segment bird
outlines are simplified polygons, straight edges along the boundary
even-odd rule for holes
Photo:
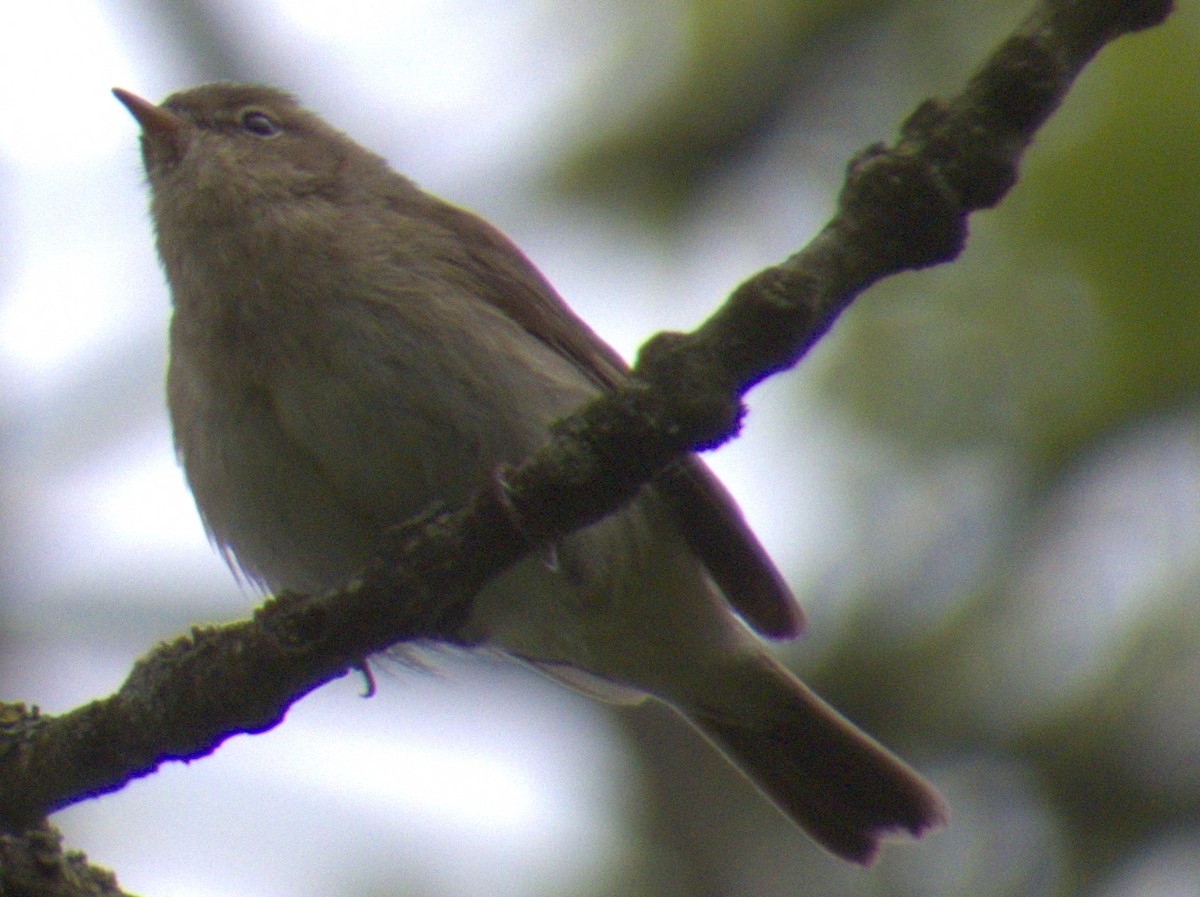
[[[513,242],[481,217],[427,193],[279,88],[221,82],[178,91],[157,105],[119,87],[112,91],[138,122],[156,244],[171,294],[167,399],[175,449],[208,536],[240,577],[264,590],[314,592],[345,585],[373,560],[389,527],[436,507],[462,504],[502,465],[518,462],[549,440],[551,423],[630,379],[625,361],[579,318]],[[517,563],[488,583],[475,598],[459,636],[526,663],[589,696],[617,702],[661,700],[694,726],[785,814],[827,851],[852,862],[868,864],[889,835],[919,835],[946,822],[946,808],[937,790],[904,762],[846,719],[773,658],[764,639],[792,639],[804,622],[793,594],[726,489],[698,456],[684,456],[639,491],[627,506]]]

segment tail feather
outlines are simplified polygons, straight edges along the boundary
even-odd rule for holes
[[[903,762],[851,724],[788,673],[772,664],[767,670],[775,684],[765,712],[757,700],[748,701],[745,713],[689,708],[684,714],[791,819],[832,853],[851,861],[869,865],[883,837],[904,831],[915,837],[946,822],[946,809],[937,791]]]

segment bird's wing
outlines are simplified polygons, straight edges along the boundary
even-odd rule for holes
[[[768,637],[785,638],[799,634],[804,620],[792,592],[743,517],[732,497],[699,457],[691,455],[671,466],[655,481],[688,544],[732,606],[755,630]],[[425,210],[439,224],[455,235],[469,258],[464,268],[481,278],[473,294],[497,308],[531,334],[569,360],[598,385],[611,390],[627,382],[628,368],[622,358],[571,311],[547,280],[507,237],[474,214],[429,196],[431,207]]]

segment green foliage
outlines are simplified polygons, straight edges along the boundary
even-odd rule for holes
[[[822,43],[837,26],[872,20],[896,5],[896,0],[689,0],[679,5],[674,64],[666,82],[648,96],[637,96],[631,109],[599,133],[589,135],[562,168],[560,185],[570,193],[594,197],[618,194],[636,198],[631,205],[654,217],[679,213],[713,173],[737,163],[751,146],[762,140],[788,104],[787,99],[822,57]],[[668,48],[658,47],[649,52],[631,54],[629,69],[622,73],[627,82],[640,80],[637,72],[662,62],[660,55],[671,55]]]
[[[1016,189],[996,211],[975,214],[968,251],[951,266],[887,281],[863,297],[847,315],[820,373],[830,399],[891,438],[920,452],[986,445],[1017,451],[1028,463],[1053,471],[1126,420],[1188,400],[1200,383],[1200,179],[1195,178],[1196,134],[1200,133],[1200,80],[1179,76],[1195,67],[1196,32],[1181,22],[1110,46],[1085,74],[1060,114],[1037,139]]]
[[[1083,279],[1112,336],[1113,372],[1107,399],[1109,420],[1189,400],[1200,385],[1200,181],[1196,176],[1197,136],[1200,132],[1200,81],[1194,75],[1198,41],[1194,13],[1188,21],[1181,14],[1171,25],[1118,43],[1085,73],[1083,105],[1092,122],[1083,134],[1065,136],[1063,143],[1038,158],[1027,174],[1027,185],[1038,197],[1020,207],[1024,257],[1043,251],[1047,244],[1062,248],[1072,269]]]

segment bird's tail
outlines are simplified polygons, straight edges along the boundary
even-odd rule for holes
[[[746,699],[735,706],[681,708],[684,715],[726,754],[780,809],[823,846],[840,857],[863,864],[870,864],[884,836],[906,832],[916,838],[928,829],[945,824],[946,809],[937,791],[903,762],[850,723],[785,670],[761,655],[736,671]]]

